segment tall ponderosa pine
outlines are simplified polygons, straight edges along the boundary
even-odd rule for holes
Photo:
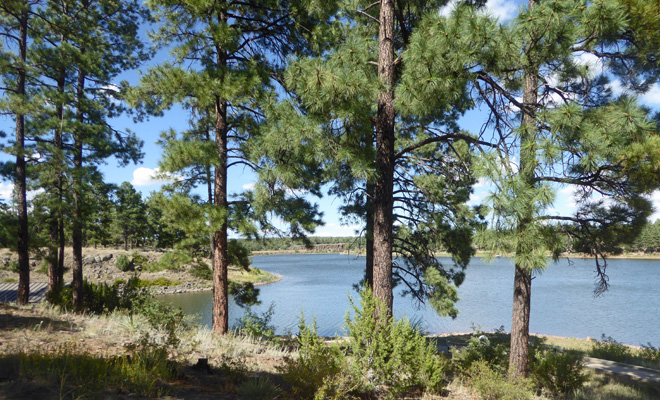
[[[19,284],[17,298],[18,304],[27,304],[29,297],[29,251],[28,242],[29,238],[28,225],[26,173],[25,147],[26,131],[26,119],[29,108],[29,104],[27,92],[28,67],[28,36],[29,24],[33,15],[32,10],[36,2],[25,0],[11,0],[1,3],[0,8],[0,36],[11,48],[3,49],[2,60],[0,64],[0,73],[3,79],[2,86],[4,98],[0,104],[0,109],[4,110],[14,117],[15,127],[15,139],[12,151],[16,157],[14,180],[14,188],[18,217],[17,247],[19,268]]]
[[[623,12],[616,2],[607,1],[591,4],[579,0],[549,1],[533,1],[509,25],[498,25],[494,20],[459,6],[448,19],[431,15],[425,23],[426,30],[412,39],[416,51],[405,54],[407,94],[417,99],[420,110],[432,105],[439,89],[454,79],[468,80],[475,99],[491,112],[480,134],[481,140],[491,142],[490,147],[483,147],[483,173],[496,186],[491,200],[495,223],[495,235],[483,238],[495,251],[514,251],[515,272],[510,362],[510,373],[515,376],[527,374],[531,285],[533,271],[546,268],[548,251],[557,258],[561,249],[559,233],[569,234],[585,246],[578,249],[595,256],[599,275],[604,278],[603,256],[615,241],[632,239],[650,211],[649,203],[640,196],[658,187],[657,171],[660,166],[660,138],[646,111],[628,97],[612,99],[605,76],[593,73],[594,66],[582,62],[589,54],[600,56],[604,38],[626,30]],[[549,211],[557,187],[573,187],[580,206],[573,216],[554,215]]]
[[[138,29],[143,10],[138,2],[129,0],[118,1],[86,0],[67,7],[62,3],[59,10],[67,13],[73,24],[69,26],[74,30],[69,38],[68,52],[61,54],[71,59],[71,75],[67,79],[73,105],[67,117],[71,141],[63,145],[68,158],[72,163],[68,172],[71,184],[73,267],[73,301],[76,308],[82,308],[83,273],[82,266],[83,229],[88,212],[85,207],[85,197],[88,192],[90,179],[100,176],[95,173],[95,165],[110,157],[116,157],[123,166],[131,161],[135,162],[142,156],[139,150],[141,143],[134,134],[117,130],[108,123],[108,119],[122,111],[121,105],[115,100],[116,92],[112,87],[112,81],[120,72],[136,66],[146,56],[142,51],[143,46],[138,37]],[[59,16],[58,21],[64,20]]]
[[[213,170],[213,206],[182,196],[173,196],[171,206],[172,212],[182,216],[180,228],[189,233],[197,234],[209,231],[213,234],[213,330],[224,334],[228,329],[228,290],[227,273],[229,262],[228,229],[235,230],[246,236],[254,236],[261,231],[275,228],[264,217],[269,213],[275,214],[291,226],[290,232],[295,236],[311,232],[318,223],[316,210],[291,189],[309,189],[318,192],[318,185],[303,163],[292,163],[293,153],[305,151],[292,132],[287,133],[289,137],[282,137],[276,125],[266,126],[264,121],[276,121],[268,114],[282,112],[268,107],[276,102],[273,85],[278,62],[291,51],[304,49],[306,45],[294,32],[301,25],[307,26],[311,20],[295,21],[295,16],[303,13],[304,7],[296,2],[286,3],[267,1],[258,4],[208,1],[186,1],[150,0],[149,5],[162,25],[156,36],[158,43],[173,45],[174,61],[152,69],[142,80],[135,102],[145,104],[152,112],[160,113],[175,103],[182,103],[186,109],[195,109],[204,118],[202,124],[193,125],[193,129],[211,124],[212,137],[206,138],[202,131],[189,135],[166,137],[168,153],[166,160],[176,159],[176,163],[166,162],[162,165],[164,172]],[[261,183],[235,200],[228,199],[228,167],[243,165],[259,173]],[[309,165],[313,169],[314,163],[311,159]]]
[[[470,245],[474,214],[465,204],[471,191],[470,155],[465,144],[474,140],[457,130],[453,122],[465,106],[464,90],[458,85],[450,89],[457,94],[421,119],[411,110],[411,103],[399,96],[397,85],[401,77],[401,54],[409,50],[409,40],[424,15],[437,10],[445,1],[413,2],[384,1],[378,2],[338,2],[342,17],[334,21],[331,31],[338,39],[324,47],[318,56],[297,59],[289,68],[286,81],[309,124],[317,123],[322,129],[321,134],[308,140],[326,143],[328,168],[327,179],[334,183],[333,193],[341,195],[350,202],[343,211],[367,220],[366,237],[373,240],[373,262],[367,261],[366,281],[373,279],[373,294],[382,300],[390,314],[393,300],[392,289],[395,281],[402,281],[408,291],[421,300],[430,299],[439,312],[456,315],[452,304],[456,299],[455,285],[462,283],[463,271],[472,253]],[[440,246],[455,255],[456,269],[441,265],[432,253]],[[393,258],[393,252],[399,255],[397,262]]]

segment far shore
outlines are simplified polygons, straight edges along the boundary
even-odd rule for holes
[[[364,256],[365,255],[364,251],[326,251],[304,250],[266,250],[262,251],[254,251],[250,254],[254,256],[267,255],[283,255],[306,254],[334,254],[360,256]],[[607,255],[607,259],[660,259],[660,253],[639,253],[625,253],[617,255]],[[494,255],[491,253],[483,251],[477,251],[473,257],[476,258],[509,258],[513,257],[513,254],[506,254],[506,253]],[[559,257],[562,258],[588,259],[593,257],[588,255],[576,253],[564,253]],[[438,257],[451,257],[451,254],[447,252],[437,252],[434,254]]]

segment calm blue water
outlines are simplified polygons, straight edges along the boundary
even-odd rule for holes
[[[564,259],[533,279],[530,330],[535,333],[584,338],[589,337],[600,338],[603,333],[621,342],[636,345],[651,343],[660,347],[660,260],[608,260],[608,271],[611,286],[609,291],[597,298],[593,297],[595,267],[592,260],[573,259],[571,264]],[[272,322],[278,334],[296,333],[298,321],[302,311],[309,322],[315,316],[320,335],[341,334],[346,313],[350,306],[348,296],[358,297],[351,286],[363,277],[364,258],[347,255],[295,254],[297,255],[253,256],[252,265],[283,276],[280,282],[260,287],[262,305],[254,309],[259,312],[266,310],[272,303],[275,311]],[[503,325],[506,331],[510,330],[513,276],[514,269],[509,259],[499,258],[489,264],[478,258],[474,258],[467,269],[465,282],[459,287],[458,317],[454,320],[437,316],[430,307],[419,307],[409,298],[395,297],[394,307],[397,318],[405,317],[419,322],[428,333],[459,332],[471,332],[473,326],[490,331]],[[181,306],[186,313],[199,313],[204,324],[211,325],[211,292],[162,296],[162,300]],[[230,307],[230,324],[242,315],[242,310],[231,302]],[[448,258],[442,262],[452,263]]]

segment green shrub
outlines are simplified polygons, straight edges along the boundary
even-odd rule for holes
[[[4,367],[14,371],[20,380],[28,382],[35,381],[45,382],[48,386],[58,388],[60,398],[104,398],[113,392],[126,392],[139,396],[160,396],[164,391],[162,381],[175,379],[176,373],[168,359],[167,351],[161,347],[153,346],[137,349],[131,357],[102,358],[94,356],[71,345],[66,345],[48,353],[36,350],[3,357],[1,362]]]
[[[180,250],[175,250],[164,254],[158,261],[148,264],[143,267],[144,270],[152,272],[157,272],[165,270],[170,270],[177,271],[181,269],[181,266],[186,265],[192,263],[193,259],[192,255],[189,252]]]
[[[198,262],[193,264],[189,270],[189,274],[194,277],[198,279],[207,280],[211,280],[213,276],[213,273],[210,267],[206,264],[202,262]]]
[[[131,255],[133,265],[137,268],[138,266],[140,269],[144,269],[147,266],[148,262],[148,258],[145,256],[137,252],[133,252],[132,257]]]
[[[633,355],[630,347],[618,342],[611,337],[606,337],[603,333],[601,340],[593,342],[592,348],[588,351],[588,355],[592,357],[604,359],[619,362],[627,362]]]
[[[567,395],[582,387],[587,380],[587,376],[583,372],[583,367],[582,356],[579,352],[571,351],[557,352],[553,350],[535,350],[531,364],[532,374],[539,387],[546,389],[554,396]]]
[[[262,377],[259,377],[254,379],[249,379],[241,383],[237,388],[237,394],[246,399],[263,400],[269,400],[278,398],[280,391],[275,385],[266,378]]]
[[[115,267],[124,272],[131,271],[135,270],[134,269],[134,264],[130,257],[124,254],[120,254],[115,262]]]
[[[270,324],[274,313],[274,306],[272,303],[267,310],[259,315],[250,309],[248,309],[244,315],[237,321],[234,330],[239,334],[251,337],[265,340],[273,342],[277,339],[274,332],[275,327]]]
[[[479,360],[472,363],[465,372],[465,383],[470,390],[478,393],[483,400],[521,400],[532,399],[534,392],[534,383],[529,379],[518,378],[516,379],[508,379],[505,373],[492,369],[489,365],[487,361]]]
[[[502,343],[493,344],[486,336],[477,334],[469,339],[467,346],[461,349],[452,348],[452,361],[458,367],[461,372],[468,370],[472,364],[478,361],[484,361],[493,368],[501,372],[506,372],[508,368],[508,362],[509,358],[508,351],[508,347]]]
[[[139,295],[137,289],[137,278],[131,278],[123,287],[121,282],[115,282],[111,287],[105,283],[95,284],[84,280],[83,285],[83,310],[95,314],[100,314],[109,313],[117,309],[123,309],[130,310]],[[51,304],[58,306],[63,309],[70,310],[74,310],[73,297],[73,288],[69,286],[48,292],[47,299]]]
[[[141,288],[144,287],[151,287],[155,286],[162,287],[168,287],[181,285],[181,281],[175,280],[171,280],[167,278],[163,277],[159,277],[152,280],[148,280],[140,279],[138,281],[137,286]]]
[[[347,316],[346,325],[350,334],[349,348],[355,375],[362,378],[363,389],[369,392],[375,391],[395,396],[412,390],[419,390],[438,393],[446,386],[445,371],[448,362],[439,356],[435,347],[429,344],[425,338],[405,320],[394,322],[391,316],[376,320],[375,318],[378,302],[369,289],[361,291],[359,309],[351,299],[354,315],[353,321]]]
[[[639,357],[646,366],[653,368],[660,369],[660,349],[654,347],[651,343],[647,343],[647,345],[642,345],[642,349],[640,350]]]
[[[164,330],[166,337],[166,344],[172,346],[177,346],[180,341],[177,334],[179,330],[187,328],[184,322],[185,314],[180,308],[174,308],[173,306],[162,303],[157,300],[152,296],[143,296],[140,300],[133,305],[132,312],[142,315],[146,318],[149,324],[152,328]]]
[[[337,392],[328,386],[337,381],[337,376],[341,373],[345,360],[344,355],[336,345],[327,345],[317,335],[315,322],[310,326],[306,324],[303,316],[300,322],[298,339],[299,349],[299,355],[297,359],[286,358],[284,366],[279,368],[284,380],[291,385],[291,392],[297,398],[305,399],[318,398],[333,398],[329,392]],[[322,388],[323,394],[317,393]]]

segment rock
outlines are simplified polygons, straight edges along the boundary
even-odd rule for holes
[[[113,258],[113,254],[107,254],[102,257],[102,261],[108,261],[112,259]]]
[[[103,261],[102,257],[98,256],[96,257],[94,257],[93,261],[96,263],[101,263]]]

